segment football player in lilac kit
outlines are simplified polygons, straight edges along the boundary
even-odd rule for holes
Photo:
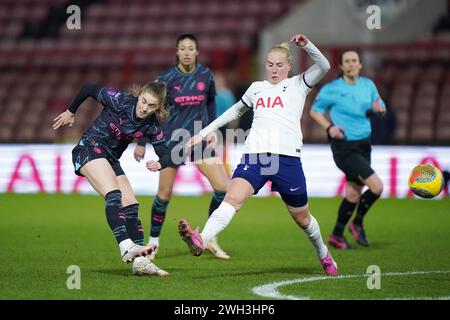
[[[148,244],[159,246],[161,230],[165,219],[168,205],[171,198],[178,167],[184,164],[185,159],[183,137],[187,140],[215,119],[215,99],[216,93],[213,75],[210,69],[196,62],[199,53],[198,40],[191,34],[181,34],[176,41],[176,50],[177,64],[167,70],[157,77],[157,80],[167,84],[167,105],[171,115],[162,125],[167,138],[165,143],[171,152],[171,161],[167,168],[160,172],[158,191],[153,203],[151,214],[151,232]],[[217,139],[216,132],[211,132],[202,146],[191,155],[190,160],[194,162],[199,170],[209,181],[214,191],[209,208],[209,215],[219,206],[225,195],[229,181],[226,171],[221,159],[216,156],[214,149]],[[216,239],[212,239],[207,249],[219,259],[230,259],[229,255],[221,249]],[[135,157],[138,162],[145,156],[145,139],[141,139],[135,150]],[[156,257],[157,250],[148,256],[152,260]]]
[[[133,261],[133,273],[139,275],[152,275],[165,276],[169,274],[150,262],[145,256],[155,250],[155,247],[143,246],[144,236],[141,223],[138,217],[138,203],[133,193],[130,183],[120,165],[119,159],[129,144],[136,138],[147,137],[154,147],[156,152],[159,157],[159,161],[148,161],[145,166],[151,171],[158,171],[167,166],[169,161],[169,152],[164,142],[164,135],[158,119],[163,119],[167,113],[164,107],[164,102],[166,95],[166,88],[163,83],[152,81],[141,87],[135,87],[133,95],[122,92],[112,88],[104,88],[87,82],[77,94],[67,110],[54,119],[53,129],[55,130],[66,125],[72,126],[75,120],[75,114],[80,104],[90,96],[102,104],[104,108],[102,112],[84,133],[79,142],[72,152],[72,159],[76,174],[85,177],[94,189],[105,198],[105,209],[107,221],[118,243],[122,260],[127,263]]]
[[[259,191],[267,181],[272,181],[272,191],[278,191],[289,212],[296,223],[304,232],[314,247],[320,262],[326,274],[333,276],[337,274],[337,266],[322,239],[319,224],[309,210],[306,183],[300,156],[303,143],[300,122],[305,100],[312,87],[318,83],[330,68],[329,62],[317,48],[303,35],[292,36],[291,42],[304,49],[316,63],[304,72],[289,79],[288,74],[292,67],[289,47],[287,43],[274,46],[268,52],[266,62],[266,81],[254,81],[239,102],[234,105],[207,127],[189,141],[187,147],[200,143],[209,133],[231,121],[236,119],[250,109],[254,110],[253,123],[246,141],[241,162],[236,169],[224,200],[210,217],[201,233],[197,229],[192,231],[186,219],[179,222],[179,232],[181,237],[187,244],[192,254],[198,256],[202,253],[207,243],[226,227],[248,199]]]

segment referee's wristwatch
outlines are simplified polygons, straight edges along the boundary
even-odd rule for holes
[[[331,140],[332,138],[330,134],[330,129],[335,125],[331,124],[327,127],[326,131],[328,139]]]

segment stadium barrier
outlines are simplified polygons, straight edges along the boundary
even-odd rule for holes
[[[71,156],[72,144],[50,144],[46,145],[38,144],[6,144],[0,146],[0,193],[10,192],[15,193],[70,193],[93,194],[94,190],[90,186],[85,179],[74,174]],[[380,176],[385,186],[382,197],[403,198],[413,196],[408,188],[408,179],[410,172],[415,165],[423,163],[431,163],[441,169],[450,170],[450,147],[373,146],[372,163],[375,170]],[[302,161],[307,181],[309,197],[332,197],[342,194],[345,188],[345,179],[340,170],[335,166],[329,146],[323,145],[305,145],[302,151]],[[145,161],[158,158],[149,146],[144,160],[137,164],[133,157],[134,144],[123,153],[121,164],[129,179],[137,195],[153,195],[157,192],[158,180],[158,173],[152,173],[145,168]],[[173,192],[178,195],[198,195],[212,191],[208,181],[200,173],[193,164],[188,164],[179,168]],[[226,163],[231,173],[239,162],[242,145],[233,145],[226,148],[227,159]],[[270,182],[259,191],[258,196],[265,196],[276,195],[270,191]],[[439,197],[449,194],[445,190]]]

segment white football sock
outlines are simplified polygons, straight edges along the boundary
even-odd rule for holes
[[[127,251],[136,244],[129,238],[124,240],[119,243],[119,247],[121,254],[122,257],[125,253]]]
[[[159,237],[151,237],[150,235],[148,244],[149,246],[156,245],[159,247]]]
[[[234,207],[228,203],[222,201],[218,208],[212,213],[207,222],[201,234],[203,241],[204,246],[206,247],[210,240],[216,237],[220,232],[224,230],[226,226],[230,223],[236,211]]]
[[[319,225],[317,221],[314,217],[315,216],[310,215],[311,218],[309,226],[305,229],[303,229],[308,238],[311,242],[315,248],[318,255],[320,259],[324,259],[327,255],[328,251],[328,249],[324,243],[321,234]]]

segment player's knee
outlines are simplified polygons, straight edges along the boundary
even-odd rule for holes
[[[226,193],[227,191],[227,184],[221,184],[213,186],[214,191],[220,193]]]
[[[299,215],[297,215],[297,219],[295,219],[297,224],[303,229],[306,229],[310,224],[311,219],[308,211]]]
[[[215,191],[225,193],[227,192],[228,184],[228,180],[217,179],[209,179],[210,182],[212,187]],[[216,180],[215,182],[214,180]]]
[[[347,201],[351,202],[352,203],[356,203],[358,202],[360,198],[360,194],[351,192],[352,193],[347,193],[345,197]]]
[[[224,200],[223,201],[229,204],[234,207],[236,211],[239,211],[242,206],[243,206],[244,200],[239,195],[235,194],[229,194],[227,193]]]
[[[301,228],[307,228],[310,222],[310,215],[309,210],[307,205],[306,205],[302,207],[292,207],[288,205],[288,210],[295,221]]]
[[[350,202],[353,203],[357,203],[359,200],[361,196],[362,187],[353,187],[349,185],[346,190],[345,195],[345,199]]]
[[[228,188],[228,183],[225,181],[210,181],[212,187],[215,192],[226,193]]]
[[[370,188],[371,192],[377,195],[381,195],[383,191],[383,187],[384,187],[382,182],[379,178]]]
[[[170,201],[172,195],[172,191],[171,188],[160,188],[157,193],[158,196],[161,200],[166,201]]]
[[[307,214],[309,212],[308,205],[305,205],[301,207],[295,207],[288,205],[287,206],[287,207],[290,213],[293,214]]]

